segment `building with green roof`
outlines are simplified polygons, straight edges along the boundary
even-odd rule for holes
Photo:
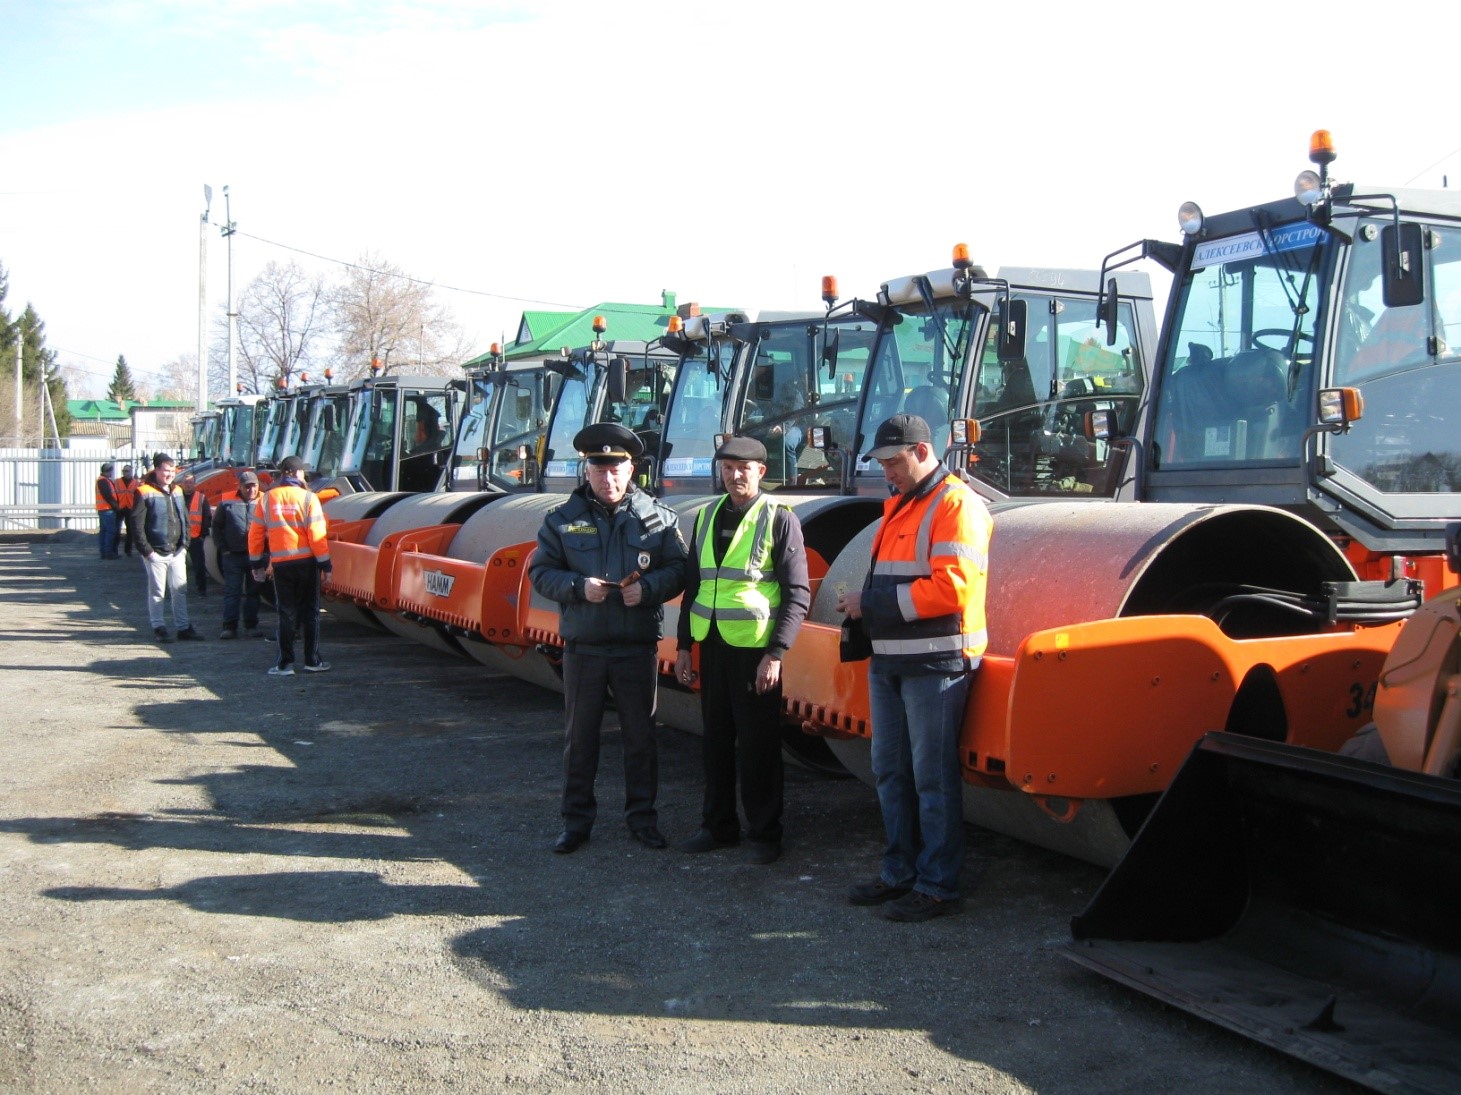
[[[694,314],[697,308],[704,312],[730,310],[723,308],[709,309],[690,303],[679,306],[675,292],[663,291],[661,302],[655,305],[607,302],[576,312],[524,311],[515,340],[503,348],[502,360],[509,361],[556,356],[563,347],[576,348],[588,345],[598,336],[606,340],[628,340],[648,342],[665,334],[669,317],[677,314],[683,317]],[[494,356],[488,351],[464,363],[464,369],[490,364]],[[602,315],[608,324],[601,337],[593,331],[594,318]]]

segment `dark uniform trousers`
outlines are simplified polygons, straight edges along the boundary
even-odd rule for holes
[[[318,664],[320,571],[313,557],[275,564],[273,569],[278,628],[279,667],[290,665],[295,661],[295,632],[302,629],[305,664]]]
[[[735,792],[738,774],[749,839],[755,842],[780,843],[782,835],[784,769],[779,726],[782,694],[780,685],[764,695],[755,691],[756,672],[766,649],[733,647],[720,638],[713,629],[700,646],[700,677],[706,786],[703,809],[703,825],[719,840],[739,839]]]
[[[589,833],[597,813],[594,789],[600,754],[600,729],[608,694],[612,693],[620,724],[624,762],[625,818],[631,832],[658,824],[655,803],[658,780],[657,750],[653,726],[658,668],[656,646],[645,646],[641,652],[617,656],[578,653],[570,646],[563,655],[566,720],[562,814],[566,831]]]

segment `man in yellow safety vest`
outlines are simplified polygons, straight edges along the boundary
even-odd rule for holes
[[[765,445],[751,437],[728,437],[716,452],[726,495],[697,514],[678,630],[676,676],[687,686],[696,679],[690,649],[699,643],[705,787],[701,829],[680,847],[693,854],[739,843],[741,833],[735,800],[738,774],[752,863],[768,864],[779,858],[782,844],[783,772],[780,731],[781,659],[799,630],[811,603],[803,532],[796,514],[759,491],[767,469]]]

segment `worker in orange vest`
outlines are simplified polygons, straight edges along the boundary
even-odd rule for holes
[[[872,650],[867,680],[872,726],[871,760],[888,840],[878,878],[852,886],[847,898],[853,905],[872,906],[885,919],[915,923],[958,911],[962,904],[959,875],[964,859],[963,786],[959,740],[971,677],[980,664],[987,645],[985,606],[992,521],[984,502],[940,458],[926,419],[901,413],[880,424],[866,459],[877,460],[895,494],[887,500],[872,546],[873,564],[865,587],[839,594],[836,609],[862,622]]]
[[[212,518],[212,506],[206,497],[197,487],[196,478],[190,474],[182,480],[182,489],[188,504],[190,538],[188,552],[188,562],[192,585],[200,597],[207,598],[208,582],[205,549],[206,538],[211,530]]]
[[[120,478],[115,481],[119,512],[119,528],[121,543],[126,555],[130,557],[133,553],[134,533],[134,512],[137,501],[138,481],[133,472],[133,464],[123,464]]]
[[[326,537],[327,525],[319,499],[305,484],[306,462],[297,455],[289,455],[279,464],[280,478],[258,501],[249,528],[249,556],[255,579],[261,583],[272,570],[278,619],[278,662],[267,671],[270,676],[294,676],[296,624],[302,627],[304,643],[302,670],[311,673],[330,670],[330,664],[322,660],[318,651],[319,631],[320,575],[333,569]]]
[[[101,559],[119,559],[118,545],[120,509],[116,487],[113,478],[115,463],[108,462],[101,465],[100,474],[96,482],[96,497],[95,502],[99,525],[99,550]]]

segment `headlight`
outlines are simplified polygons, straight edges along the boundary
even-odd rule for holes
[[[1185,235],[1192,236],[1197,234],[1202,230],[1204,219],[1200,208],[1195,202],[1184,202],[1178,209],[1178,220],[1180,229]]]
[[[1305,170],[1296,177],[1294,184],[1294,190],[1295,198],[1302,204],[1306,206],[1312,206],[1318,203],[1322,197],[1322,187],[1318,174],[1311,170]]]

